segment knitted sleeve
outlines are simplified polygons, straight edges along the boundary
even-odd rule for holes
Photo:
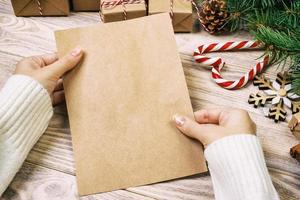
[[[225,137],[210,144],[205,151],[205,156],[207,160],[213,184],[216,200],[239,200],[241,199],[246,200],[278,200],[279,198],[277,193],[272,183],[270,176],[268,172],[260,142],[256,136],[248,134],[242,134],[238,135],[234,135]]]
[[[21,75],[12,75],[6,83],[0,93],[0,196],[1,196],[21,166],[33,146],[38,140],[47,127],[50,120],[53,114],[53,110],[50,97],[47,91],[36,81],[27,76]]]

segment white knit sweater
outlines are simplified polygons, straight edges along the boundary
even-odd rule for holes
[[[0,93],[0,197],[8,186],[26,158],[30,150],[45,130],[53,113],[50,97],[45,89],[36,81],[27,76],[15,75],[9,79]],[[209,145],[205,151],[205,156],[207,160],[213,183],[216,199],[221,200],[277,200],[279,198],[275,190],[267,170],[262,150],[257,137],[250,135],[245,135],[241,134],[223,138]]]

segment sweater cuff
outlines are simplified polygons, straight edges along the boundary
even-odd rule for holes
[[[46,89],[38,82],[30,77],[22,75],[14,75],[9,78],[0,93],[0,133],[2,133],[1,138],[6,140],[17,149],[22,149],[30,144],[35,143],[42,133],[47,127],[49,121],[53,113],[52,103],[49,95]]]
[[[36,142],[46,129],[53,114],[53,110],[50,96],[40,83],[30,77],[22,75],[13,75],[8,80],[0,92],[0,183],[0,195],[12,179],[15,174],[21,166],[27,155]]]
[[[216,199],[239,199],[274,200],[279,199],[278,195],[273,185],[266,166],[261,146],[257,137],[249,134],[240,134],[236,135],[228,136],[214,142],[208,146],[204,153],[207,160],[215,191]]]

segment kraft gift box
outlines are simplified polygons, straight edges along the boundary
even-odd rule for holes
[[[172,17],[172,22],[174,29],[175,32],[191,32],[193,28],[192,6],[192,2],[185,0],[174,0],[172,5],[169,0],[149,0],[148,6],[149,10],[148,9],[149,15],[151,15],[165,12],[170,13],[171,19]]]
[[[18,16],[65,16],[69,15],[70,9],[69,0],[11,0],[15,15]]]
[[[100,0],[72,0],[73,10],[76,11],[99,11],[100,5]]]
[[[114,0],[101,0],[100,8],[100,15],[102,19],[103,22],[110,22],[126,20],[132,19],[145,16],[147,15],[146,4],[146,2],[142,0],[132,1],[127,1],[132,3],[128,3],[127,4],[125,0],[122,4],[122,1]],[[113,2],[113,4],[110,3]]]

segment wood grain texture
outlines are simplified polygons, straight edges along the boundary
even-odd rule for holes
[[[10,186],[7,190],[2,198],[3,200],[14,199],[20,199],[43,200],[51,200],[55,199],[60,200],[73,200],[78,199],[77,188],[75,178],[74,176],[63,173],[53,170],[41,167],[33,164],[25,163],[19,172]],[[122,190],[110,192],[80,198],[83,200],[93,200],[97,199],[110,200],[124,199],[129,200],[137,200],[143,198],[150,200],[153,198],[146,198],[143,196],[133,193]]]
[[[289,156],[289,148],[299,143],[287,128],[287,121],[276,124],[271,120],[264,117],[261,109],[255,109],[247,103],[249,94],[258,90],[250,83],[246,88],[236,91],[228,91],[217,86],[210,78],[210,69],[201,68],[193,60],[192,53],[195,47],[203,43],[246,39],[250,36],[242,32],[236,34],[223,36],[212,36],[203,32],[192,34],[177,34],[176,37],[194,110],[209,107],[218,107],[231,106],[248,110],[253,120],[257,123],[258,135],[261,141],[270,173],[275,186],[280,194],[281,198],[289,200],[300,199],[300,166],[298,162]],[[50,123],[49,127],[32,150],[22,168],[10,186],[1,199],[78,199],[76,185],[72,146],[67,114],[65,104],[55,108],[55,113]],[[9,0],[0,0],[0,88],[13,72],[16,63],[24,57],[40,54],[55,52],[55,45],[53,31],[56,30],[99,23],[98,13],[72,13],[70,17],[18,18],[14,16]],[[182,179],[156,184],[85,197],[81,199],[177,199],[214,199],[211,180],[209,174],[205,174]],[[211,53],[212,56],[222,56],[228,65],[222,70],[223,77],[236,79],[254,64],[262,52],[258,51],[246,51],[244,52]],[[275,66],[271,66],[266,71],[266,76],[274,79],[279,69]]]

